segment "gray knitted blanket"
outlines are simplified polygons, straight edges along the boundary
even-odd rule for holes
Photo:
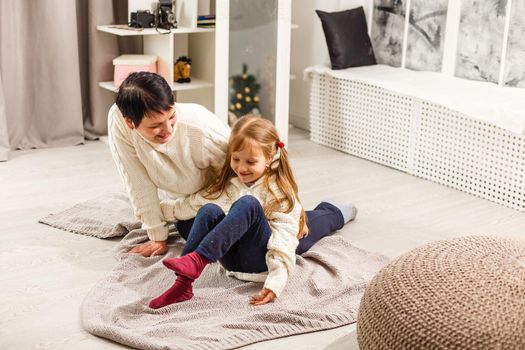
[[[337,235],[323,239],[302,256],[297,256],[297,266],[283,293],[275,302],[260,306],[250,306],[248,297],[262,289],[262,283],[244,282],[227,276],[218,263],[208,265],[199,279],[194,283],[194,299],[156,310],[150,309],[147,305],[150,300],[172,285],[175,277],[172,271],[165,268],[160,261],[164,258],[177,256],[180,252],[181,241],[170,242],[170,252],[164,257],[145,258],[135,254],[126,254],[131,247],[145,239],[143,230],[135,230],[126,236],[117,247],[116,255],[120,262],[107,276],[97,283],[86,297],[81,308],[81,320],[85,329],[91,333],[138,349],[214,349],[231,349],[271,339],[334,328],[355,322],[359,303],[367,283],[378,270],[387,262],[387,258],[356,248]],[[178,237],[173,235],[170,240]]]
[[[125,193],[111,193],[103,196],[79,203],[68,209],[55,213],[49,214],[38,222],[63,230],[79,234],[87,235],[99,238],[107,238],[123,236],[133,229],[140,228],[141,224],[135,219],[131,205],[127,196]]]

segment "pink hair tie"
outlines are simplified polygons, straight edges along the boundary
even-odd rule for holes
[[[284,149],[285,144],[283,142],[279,141],[278,143],[278,147],[282,149],[283,147]]]

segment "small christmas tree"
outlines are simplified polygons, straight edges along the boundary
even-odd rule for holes
[[[258,93],[260,89],[260,84],[258,84],[254,75],[247,73],[248,68],[246,64],[243,64],[242,74],[233,76],[230,79],[230,102],[229,111],[233,113],[238,117],[248,114],[260,114],[259,103],[259,98]]]

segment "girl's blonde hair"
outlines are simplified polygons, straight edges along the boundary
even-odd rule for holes
[[[219,175],[213,183],[207,188],[208,198],[218,198],[225,190],[227,185],[232,178],[237,176],[230,165],[231,157],[233,152],[241,151],[246,146],[256,145],[261,148],[263,153],[266,158],[272,159],[270,166],[266,168],[264,183],[267,189],[271,194],[273,198],[264,209],[265,215],[268,217],[272,212],[281,211],[281,205],[286,203],[284,213],[289,213],[293,209],[296,200],[300,203],[298,192],[298,187],[289,164],[287,152],[285,148],[279,148],[280,139],[274,126],[270,121],[255,115],[247,115],[242,117],[234,124],[230,137],[225,161]],[[301,209],[299,228],[297,236],[300,240],[307,232],[305,209]],[[283,197],[278,198],[271,188],[270,181],[274,179]],[[281,155],[278,157],[274,157],[279,150]]]

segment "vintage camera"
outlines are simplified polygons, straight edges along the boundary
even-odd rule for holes
[[[148,10],[138,10],[135,12],[131,12],[130,17],[130,21],[129,25],[130,27],[139,28],[152,28],[154,27],[156,22],[155,19],[155,15]]]
[[[155,14],[155,27],[160,28],[166,29],[177,28],[177,23],[173,9],[175,9],[173,5],[172,0],[159,0],[156,7]]]

